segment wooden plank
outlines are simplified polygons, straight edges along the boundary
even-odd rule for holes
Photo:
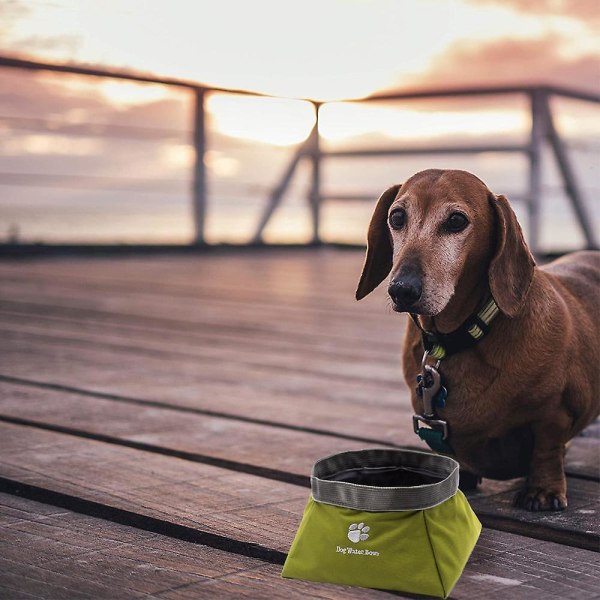
[[[198,344],[206,346],[204,357],[225,359],[232,348],[236,350],[229,362],[235,362],[238,369],[244,353],[236,353],[240,346],[247,344],[245,350],[252,360],[256,360],[256,352],[259,348],[255,341],[243,337],[223,340],[218,337],[212,338],[199,335],[190,337],[188,332],[178,332],[172,333],[163,329],[150,333],[145,329],[131,330],[105,323],[99,329],[96,323],[75,319],[57,321],[36,315],[13,315],[8,316],[0,314],[0,327],[12,334],[19,332],[20,334],[40,332],[42,341],[48,339],[44,332],[58,333],[58,340],[77,341],[88,341],[98,347],[101,343],[110,344],[111,350],[121,344],[122,352],[133,347],[138,351],[151,350],[168,355],[171,351],[183,360],[193,359],[202,357]],[[372,357],[363,351],[364,359],[359,363],[352,362],[346,354],[337,358],[338,362],[332,365],[331,377],[349,376],[360,367],[368,371],[370,377],[374,377],[378,383],[385,383],[385,378],[381,378],[381,371],[373,368]],[[573,456],[578,451],[578,456],[569,462],[580,473],[597,478],[598,472],[594,444],[579,444],[570,450],[569,455]],[[298,363],[298,346],[287,344],[283,347],[278,347],[276,353],[270,354],[261,348],[261,362],[279,369],[286,368],[293,370],[294,359]],[[397,365],[387,354],[383,368],[399,376]],[[302,367],[319,373],[320,365],[318,361],[309,366],[306,360],[302,360]],[[409,432],[405,429],[400,432],[403,439],[396,439],[396,443],[411,443]],[[328,354],[315,349],[310,353],[317,356],[321,362]],[[411,411],[406,396],[401,405],[408,415]],[[340,362],[347,362],[347,368],[341,373],[336,371]],[[398,386],[407,394],[407,390],[402,382],[398,382]],[[287,352],[289,358],[276,362]],[[364,424],[364,418],[361,414],[360,421]],[[373,431],[371,438],[377,433]]]
[[[323,382],[321,390],[313,388],[316,382],[312,370],[305,374],[295,374],[299,386],[305,381],[316,391],[311,398],[296,398],[302,403],[292,406],[271,386],[280,376],[281,386],[289,387],[291,379],[289,373],[270,375],[270,385],[261,380],[262,398],[257,403],[255,386],[258,379],[270,372],[269,368],[247,371],[242,368],[239,361],[231,361],[229,368],[231,388],[230,406],[239,414],[257,414],[261,402],[267,413],[275,403],[280,422],[295,426],[308,425],[320,417],[329,430],[344,436],[405,445],[420,445],[412,432],[410,417],[412,413],[405,385],[389,393],[392,403],[382,401],[386,396],[377,395],[367,403],[359,396],[354,403],[350,395],[332,398],[328,392],[330,381]],[[142,357],[144,340],[137,342],[133,339],[133,348],[138,349],[133,356],[128,346],[124,351],[118,344],[110,344],[106,350],[109,360],[101,371],[102,377],[117,372],[116,376],[110,377],[98,387],[113,393],[115,380],[119,382],[117,393],[124,389],[128,395],[139,394],[151,400],[154,393],[162,391],[161,384],[170,384],[174,387],[181,386],[181,362],[193,358],[194,376],[202,375],[196,384],[202,395],[201,401],[196,395],[187,405],[216,409],[208,394],[214,390],[220,410],[228,407],[227,400],[223,400],[222,381],[216,386],[206,380],[199,368],[202,363],[193,353],[188,355],[187,346],[183,346],[184,351],[173,356],[174,350],[161,349],[158,340],[153,348],[160,356],[162,352],[170,360],[157,360],[154,356]],[[44,372],[51,372],[53,380],[68,383],[74,378],[86,383],[86,376],[78,368],[85,357],[89,356],[89,371],[96,378],[102,359],[102,347],[95,333],[91,333],[90,350],[84,338],[59,338],[33,335],[33,345],[27,346],[13,358],[13,354],[22,346],[23,338],[28,339],[27,328],[16,339],[7,335],[6,340],[15,339],[4,356],[4,373],[13,373],[15,367],[18,375],[32,370],[43,377]],[[598,443],[596,439],[589,443],[589,437],[575,441],[569,453],[568,467],[571,472],[592,478],[598,478],[597,461]],[[364,392],[362,387],[356,385],[357,381],[344,376],[341,380],[335,379],[337,395],[351,387],[354,392]],[[176,401],[169,399],[173,389],[169,387],[161,401],[186,405],[185,400],[178,396]],[[136,371],[143,372],[152,362],[156,365],[147,376],[131,379],[130,374]],[[386,391],[387,385],[376,377],[376,382],[368,385],[370,393],[379,385]],[[77,349],[56,355],[58,347],[70,349],[69,340],[77,344]],[[215,368],[210,371],[210,377],[223,377],[226,370]],[[160,383],[155,386],[153,380],[160,372]],[[394,411],[397,420],[390,422],[389,416]],[[121,377],[121,370],[126,370],[128,378]],[[131,366],[132,361],[141,363],[140,367]],[[40,350],[45,347],[49,349],[40,356]],[[247,403],[240,404],[240,400],[245,398]],[[344,409],[336,408],[343,403]],[[150,394],[146,389],[150,385]]]
[[[51,599],[80,598],[105,599],[138,597],[185,598],[198,591],[195,597],[203,597],[218,589],[220,598],[265,597],[266,589],[273,598],[305,598],[309,595],[335,599],[341,593],[350,598],[370,598],[389,597],[386,593],[340,586],[336,587],[281,579],[279,566],[267,566],[263,561],[168,537],[65,510],[59,512],[45,504],[0,493],[0,595],[5,598],[28,597]],[[255,577],[251,571],[260,571]]]
[[[182,300],[185,310],[196,310],[190,303],[197,291],[188,289],[185,283],[191,264],[179,269],[175,278],[168,276],[173,264],[163,272],[166,280],[177,288],[162,295],[152,275],[152,264],[146,260],[145,280],[126,282],[132,265],[125,262],[120,281],[116,286],[109,271],[101,276],[106,280],[89,288],[76,282],[86,261],[74,266],[64,261],[71,279],[67,293],[38,269],[41,285],[36,294],[60,292],[59,299],[67,309],[72,291],[80,295],[81,306],[112,306],[113,300],[132,313],[115,326],[115,315],[109,312],[100,332],[83,318],[71,323],[67,312],[53,321],[25,314],[4,324],[10,351],[2,359],[15,375],[34,373],[67,387],[75,381],[98,386],[101,392],[123,396],[112,400],[126,403],[134,399],[138,406],[149,398],[159,410],[158,403],[181,402],[188,408],[219,411],[250,420],[257,417],[274,426],[273,413],[289,429],[323,422],[338,435],[376,439],[386,442],[414,443],[406,388],[400,398],[393,379],[386,380],[374,366],[384,361],[389,373],[396,372],[391,358],[372,346],[357,351],[353,356],[337,356],[334,344],[321,353],[310,350],[310,343],[297,347],[298,336],[309,330],[337,343],[334,332],[348,315],[343,311],[323,310],[323,318],[334,321],[335,328],[321,333],[321,322],[306,320],[314,309],[312,302],[303,302],[303,287],[284,290],[302,315],[290,332],[291,340],[272,351],[265,343],[258,354],[252,351],[253,340],[244,346],[239,337],[220,338],[222,323],[236,303],[249,306],[244,319],[264,319],[264,292],[257,287],[255,275],[234,281],[242,290],[241,298],[227,304],[213,330],[218,344],[203,338],[182,337],[180,328],[171,337],[165,333],[172,322],[162,317],[160,331],[147,333],[141,323],[135,331],[120,329],[132,315],[143,315],[148,308],[164,310],[158,299]],[[593,469],[598,445],[576,442],[571,452],[578,452],[569,470],[598,479],[596,474],[580,470]],[[305,463],[273,466],[273,459],[260,453],[246,453],[259,467],[299,475],[296,470],[307,472],[308,454],[301,454]],[[505,519],[492,496],[512,493],[510,483],[483,489],[491,498],[483,499],[479,509],[500,520]],[[263,275],[276,266],[275,289],[283,282],[294,278],[282,268],[286,262],[276,259],[261,263]],[[340,270],[331,262],[324,274],[332,299],[340,285]],[[296,262],[297,271],[310,279],[317,275],[323,280],[323,272],[312,272],[304,257]],[[153,446],[171,451],[173,431],[167,431]],[[217,446],[216,459],[240,461],[238,457]],[[221,261],[220,268],[255,264],[237,260]],[[298,436],[292,440],[302,448],[311,447],[310,437]],[[35,280],[18,290],[34,297]],[[312,449],[335,446],[333,440],[320,440]],[[578,493],[583,499],[591,488],[578,486]],[[355,320],[355,324],[369,331],[371,324]],[[277,435],[279,447],[285,447],[286,436]],[[516,521],[510,514],[503,526],[513,526]],[[361,367],[367,371],[366,377],[354,375]],[[257,447],[255,430],[248,439]],[[587,517],[579,521],[577,528],[584,529]],[[398,424],[390,419],[391,410],[398,416]],[[208,287],[219,278],[212,272]],[[358,340],[353,329],[348,340]],[[85,394],[101,401],[101,395]],[[130,427],[133,432],[136,425],[132,417]],[[246,283],[255,287],[246,293]],[[235,289],[215,290],[220,294]],[[337,279],[326,278],[335,272]],[[269,335],[281,334],[275,329]]]
[[[489,541],[482,535],[463,576],[452,593],[453,598],[472,597],[482,599],[494,598],[500,600],[520,600],[524,598],[531,600],[542,600],[546,598],[560,598],[578,600],[582,598],[593,598],[598,596],[598,580],[600,569],[596,553],[573,548],[561,552],[559,544],[527,541],[522,543],[526,538],[516,536],[497,538]]]
[[[2,335],[25,340],[29,337],[47,344],[55,343],[69,345],[105,347],[121,352],[137,352],[187,361],[195,361],[200,364],[213,363],[226,367],[236,363],[241,367],[255,368],[259,367],[285,371],[292,374],[309,372],[316,377],[326,377],[333,380],[347,378],[360,383],[393,386],[400,384],[402,380],[397,355],[389,355],[383,361],[379,358],[371,359],[364,352],[362,356],[356,354],[323,352],[316,349],[289,345],[277,348],[266,347],[259,348],[248,343],[238,344],[235,340],[211,341],[199,336],[196,340],[175,339],[171,336],[155,332],[134,331],[125,333],[115,332],[106,326],[101,329],[89,328],[84,329],[77,323],[62,323],[58,325],[54,322],[40,321],[30,316],[23,318],[11,314],[8,318],[0,316]]]
[[[113,315],[86,310],[64,308],[57,310],[55,306],[0,302],[0,317],[6,331],[37,331],[41,334],[53,331],[60,337],[76,332],[79,337],[94,337],[106,343],[121,344],[121,350],[131,349],[134,340],[141,344],[163,350],[172,349],[177,353],[188,350],[201,356],[209,348],[214,348],[214,356],[223,352],[231,360],[239,360],[243,363],[256,363],[259,353],[265,364],[271,359],[274,366],[295,370],[306,370],[302,361],[306,360],[316,372],[340,377],[336,369],[359,376],[382,379],[392,383],[403,382],[399,367],[400,337],[388,348],[381,344],[369,346],[355,338],[341,338],[335,335],[311,334],[318,326],[304,327],[303,333],[293,334],[250,328],[240,328],[212,323],[201,324],[172,319],[153,319],[124,314]],[[354,372],[349,371],[347,364],[354,366]]]
[[[40,327],[66,328],[70,325],[81,324],[86,332],[105,325],[114,334],[121,333],[141,337],[145,336],[150,340],[162,334],[166,341],[208,343],[221,345],[232,344],[241,350],[256,348],[267,351],[280,350],[287,352],[311,349],[318,355],[333,361],[349,357],[362,359],[367,363],[379,361],[397,368],[399,350],[405,319],[397,317],[397,330],[387,344],[385,339],[371,342],[367,339],[359,345],[343,343],[356,340],[345,333],[344,322],[339,325],[339,333],[321,331],[315,323],[294,334],[288,331],[284,338],[278,330],[269,330],[257,321],[246,326],[236,326],[230,322],[218,323],[207,320],[185,320],[174,317],[166,318],[156,318],[145,315],[99,310],[86,307],[71,307],[28,301],[21,297],[18,301],[0,300],[0,310],[7,325],[22,323],[29,319]],[[363,329],[369,331],[369,323],[363,323]]]
[[[322,339],[325,333],[342,341],[360,336],[366,345],[377,346],[382,343],[392,344],[397,340],[401,340],[401,336],[392,337],[392,327],[397,326],[400,332],[405,320],[404,316],[388,313],[383,290],[359,304],[353,300],[353,290],[348,290],[346,307],[329,307],[326,300],[321,306],[308,304],[297,306],[285,301],[273,303],[258,297],[252,301],[236,298],[235,291],[213,300],[206,300],[199,297],[175,298],[168,294],[162,294],[160,286],[155,290],[139,290],[127,293],[111,293],[107,290],[97,292],[65,290],[55,286],[33,285],[26,282],[20,285],[4,285],[2,296],[6,302],[28,302],[32,304],[53,305],[74,310],[86,308],[104,309],[108,303],[111,312],[132,315],[143,315],[156,319],[171,319],[175,313],[179,319],[187,321],[189,325],[218,324],[228,329],[278,332],[302,336],[306,326],[318,329],[310,335],[312,339]],[[368,310],[367,305],[377,303],[377,312]],[[104,303],[98,302],[99,297],[104,299]],[[178,311],[173,311],[174,304],[178,307]]]
[[[115,401],[34,388],[0,382],[0,420],[11,417],[56,427],[66,427],[83,435],[87,433],[151,445],[159,451],[177,450],[189,454],[189,458],[207,462],[209,458],[220,459],[279,471],[282,479],[307,482],[313,463],[324,456],[345,450],[365,448],[365,442],[351,441],[332,436],[322,435],[197,414],[188,414],[173,410],[138,406]]]
[[[0,384],[1,402],[0,419],[14,418],[15,422],[78,435],[130,446],[160,454],[176,455],[187,460],[214,465],[279,481],[308,486],[308,476],[313,463],[322,456],[349,449],[357,449],[365,446],[330,437],[202,416],[183,415],[175,411],[140,408],[108,400],[100,402],[81,396],[63,396],[56,392],[42,392],[12,385]],[[600,539],[600,528],[594,516],[600,511],[599,485],[595,482],[569,478],[569,511],[562,513],[531,513],[512,507],[512,499],[522,481],[504,482],[485,481],[479,491],[469,496],[479,517],[490,526],[510,531],[521,531],[535,537],[546,536],[568,544],[586,545],[591,536]],[[68,427],[64,423],[64,414],[69,416]]]
[[[345,318],[346,329],[367,323],[384,333],[390,319],[400,323],[401,317],[380,310],[385,290],[357,304],[354,298],[354,291],[363,260],[362,253],[342,253],[326,254],[316,253],[292,258],[289,254],[253,257],[252,261],[239,256],[221,260],[209,256],[199,257],[183,271],[168,263],[168,269],[161,269],[162,261],[108,261],[111,277],[94,278],[93,274],[103,266],[98,261],[74,262],[68,277],[61,275],[64,264],[51,261],[52,276],[35,265],[26,264],[24,269],[9,270],[0,263],[4,298],[39,300],[43,297],[51,298],[55,303],[73,307],[80,305],[108,308],[114,311],[143,305],[143,314],[167,317],[172,316],[172,303],[185,307],[188,320],[194,317],[227,317],[235,323],[252,324],[253,318],[261,314],[267,317],[263,326],[293,326],[298,321],[313,322],[322,315],[320,326],[327,327],[329,322]],[[144,267],[154,270],[142,280],[134,276]],[[111,299],[110,303],[98,301],[99,296]],[[362,335],[369,335],[369,329],[363,329]],[[235,306],[236,312],[227,310]],[[371,305],[378,310],[368,310]]]
[[[0,428],[0,476],[107,506],[123,511],[133,510],[140,514],[204,532],[236,540],[240,543],[277,551],[286,551],[308,496],[306,488],[205,465],[80,438],[1,423]]]
[[[276,325],[280,322],[287,327],[291,317],[297,314],[304,314],[308,316],[311,333],[321,336],[316,348],[315,339],[306,340],[304,347],[307,352],[298,360],[297,354],[289,353],[282,356],[282,349],[280,345],[269,353],[261,352],[260,360],[279,368],[300,368],[298,364],[305,360],[311,361],[311,355],[317,354],[309,366],[318,373],[320,369],[329,376],[334,377],[337,370],[342,370],[351,377],[366,371],[373,371],[372,375],[377,375],[376,380],[384,377],[395,384],[401,379],[397,365],[397,350],[400,344],[400,335],[393,345],[394,351],[387,355],[387,361],[376,360],[371,361],[362,353],[355,353],[352,361],[348,358],[348,347],[352,348],[357,347],[355,335],[348,337],[347,331],[349,323],[358,322],[358,318],[348,319],[348,315],[341,315],[343,325],[337,326],[325,333],[321,331],[339,311],[328,311],[322,319],[315,320],[315,313],[319,313],[319,306],[310,305],[308,310],[299,311],[292,307],[281,319],[277,319],[263,291],[255,300],[255,305],[246,318],[246,326],[253,326],[261,322],[265,323],[267,328],[275,326],[270,332],[270,340],[265,340],[272,344],[274,340],[278,340],[280,344],[282,339],[291,337],[289,348],[293,347],[297,353],[299,342],[299,336],[306,335],[307,325],[304,320],[295,326],[294,335],[290,331],[278,329]],[[231,321],[236,318],[242,308],[249,302],[245,299],[229,306],[222,307],[223,294],[216,303],[220,316],[218,321],[213,324],[213,330],[217,329],[220,336],[222,328],[228,331],[235,330],[237,323],[232,327]],[[237,342],[221,350],[215,342],[215,335],[210,341],[210,347],[206,350],[215,361],[244,359],[244,352],[236,352],[242,336],[238,335]],[[172,301],[157,301],[160,297],[160,286],[148,284],[151,291],[150,296],[154,302],[154,306],[170,314],[174,313]],[[145,315],[152,312],[148,305],[138,306],[136,295],[126,294],[121,301],[130,310]],[[86,289],[83,302],[87,306],[98,306],[96,296],[100,293],[108,294],[110,290]],[[198,328],[203,329],[207,322],[211,322],[211,317],[205,317],[206,302],[200,303],[194,298],[190,306],[194,308],[202,307],[197,313],[204,315]],[[256,360],[256,340],[253,335],[251,340],[246,345],[246,356]],[[37,298],[44,294],[48,297],[49,291],[42,286],[36,288],[36,280],[30,292]],[[179,322],[188,332],[195,324],[189,320]],[[370,330],[360,323],[360,338],[364,344],[365,332]],[[114,306],[118,299],[111,295],[106,297],[109,302],[102,303]],[[321,345],[326,343],[332,352],[328,355],[320,351]],[[21,303],[24,299],[23,290],[13,290]],[[178,304],[177,315],[186,313],[185,307]],[[381,335],[377,333],[377,347],[380,355]],[[196,352],[202,352],[200,340],[196,340]],[[356,305],[349,295],[347,302],[356,310]],[[270,318],[265,319],[264,303]],[[67,300],[72,301],[72,292],[67,293]],[[225,352],[225,356],[214,356],[220,351]],[[260,350],[268,350],[266,342]],[[368,317],[371,313],[367,310],[363,316]],[[242,329],[243,335],[247,334],[248,330]],[[54,284],[54,288],[60,289],[60,285]],[[68,304],[69,310],[73,310],[72,304]],[[228,342],[237,341],[229,337]],[[242,294],[245,286],[241,285]],[[274,363],[269,362],[271,356]],[[287,335],[282,336],[283,330]],[[336,375],[343,376],[343,372]],[[234,310],[229,310],[233,306]]]
[[[314,249],[273,249],[254,252],[213,252],[191,255],[120,256],[117,262],[110,256],[83,257],[74,255],[66,259],[58,257],[31,258],[25,261],[8,259],[0,261],[0,273],[5,277],[22,277],[24,273],[31,277],[47,278],[49,266],[58,283],[69,281],[74,282],[84,280],[93,283],[113,285],[129,285],[151,287],[165,284],[181,291],[201,289],[236,290],[243,293],[246,288],[250,291],[260,291],[264,297],[294,296],[310,299],[317,299],[330,290],[358,278],[364,257],[364,251],[358,250]],[[245,284],[241,289],[238,284],[241,280]]]
[[[598,483],[575,477],[567,477],[569,508],[561,512],[530,512],[513,506],[514,497],[523,484],[523,480],[514,480],[507,482],[501,482],[486,480],[479,490],[467,494],[471,506],[482,521],[487,526],[527,536],[535,536],[540,529],[553,533],[547,538],[561,543],[580,545],[598,550],[600,549],[600,524],[596,516],[600,513],[600,487]],[[585,540],[590,540],[589,546]]]
[[[105,435],[202,456],[234,461],[282,471],[294,475],[293,480],[297,481],[307,477],[314,462],[323,456],[336,452],[363,447],[370,442],[362,439],[341,438],[335,435],[316,435],[310,432],[239,420],[186,412],[143,404],[132,404],[106,398],[95,398],[82,394],[66,394],[60,391],[0,381],[0,416],[14,417],[55,426],[66,426],[79,431]],[[597,468],[598,442],[596,438],[584,437],[577,439],[570,451],[576,451],[573,472],[582,475]],[[413,433],[409,431],[400,441],[406,446],[414,445]],[[385,445],[384,440],[372,440],[371,445]],[[231,439],[235,439],[237,444],[231,444]],[[269,440],[268,448],[264,440]]]
[[[0,428],[2,451],[1,472],[34,484],[42,484],[48,489],[74,493],[75,497],[103,502],[107,507],[117,507],[161,520],[162,524],[179,523],[204,531],[208,529],[234,535],[250,544],[268,544],[286,549],[294,535],[305,498],[280,500],[290,486],[271,482],[268,487],[273,503],[265,502],[256,478],[243,475],[235,479],[241,494],[255,499],[246,506],[233,507],[225,491],[231,483],[229,475],[211,467],[195,464],[193,474],[183,461],[147,456],[135,450],[110,448],[105,445],[85,440],[67,440],[65,436],[37,431],[34,437],[17,428],[18,436],[11,435],[11,427],[3,424]],[[62,575],[73,566],[71,546],[82,546],[91,552],[96,533],[101,540],[93,552],[101,558],[95,566],[81,565],[91,586],[102,580],[102,570],[111,566],[109,555],[123,561],[141,560],[169,571],[176,570],[172,577],[200,576],[210,579],[161,593],[161,597],[178,598],[205,597],[240,597],[245,590],[253,597],[282,597],[289,591],[322,597],[378,597],[383,593],[298,582],[281,582],[278,576],[280,566],[267,565],[254,569],[255,559],[242,558],[244,569],[218,578],[204,569],[234,568],[239,558],[210,547],[205,564],[199,560],[204,547],[163,538],[98,520],[82,517],[76,519],[77,535],[52,532],[58,521],[72,527],[73,520],[63,512],[54,516],[45,506],[40,516],[24,517],[21,508],[12,506],[8,528],[39,538],[33,545],[27,537],[27,548],[33,547],[35,554],[47,559],[41,567]],[[567,553],[561,545],[485,529],[453,597],[470,598],[493,597],[519,597],[575,598],[597,588],[600,576],[596,555],[588,551],[570,548]],[[17,561],[35,567],[37,559],[21,557],[17,551]],[[155,585],[156,579],[144,582],[134,577],[127,585]],[[36,581],[37,571],[25,567],[20,573]],[[51,557],[57,544],[63,554],[53,562]],[[551,571],[551,582],[539,575]],[[116,568],[115,578],[128,571]],[[79,508],[85,515],[86,505],[80,501]],[[211,480],[220,482],[220,487],[211,486]],[[61,578],[58,583],[62,587],[68,584]],[[61,547],[67,538],[73,542]],[[216,519],[215,512],[226,518]],[[210,498],[217,491],[220,498]],[[19,544],[12,538],[12,547]],[[29,506],[28,513],[37,511]],[[144,528],[143,519],[137,526]],[[170,534],[166,526],[162,533]]]
[[[121,598],[147,596],[175,599],[211,597],[228,598],[252,597],[287,598],[313,597],[328,598],[382,598],[391,596],[387,592],[280,579],[280,566],[266,564],[258,560],[155,534],[62,509],[58,512],[52,506],[0,493],[0,546],[2,550],[0,577],[0,593],[7,598],[29,597],[50,599],[74,597],[113,598],[117,588]],[[565,555],[557,545],[492,531],[484,531],[465,571],[452,597],[473,598],[506,593],[508,598],[526,597],[577,598],[585,591],[593,593],[598,584],[598,564],[590,559],[590,552],[574,549]],[[552,568],[552,588],[538,572],[548,572]],[[580,573],[576,583],[572,581],[574,571]]]
[[[126,396],[266,419],[277,419],[294,425],[334,427],[341,432],[395,442],[401,430],[410,434],[412,424],[409,417],[412,413],[400,383],[396,386],[375,379],[361,382],[361,378],[320,376],[311,371],[274,369],[260,362],[260,355],[256,356],[256,364],[244,366],[234,362],[227,363],[208,357],[183,360],[181,355],[170,356],[164,353],[144,352],[133,347],[125,350],[116,345],[107,345],[15,334],[3,336],[7,349],[3,354],[1,374],[42,382],[78,387],[97,392]]]

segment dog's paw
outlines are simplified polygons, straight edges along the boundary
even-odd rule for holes
[[[514,499],[514,506],[523,508],[532,512],[547,511],[561,511],[567,509],[567,499],[564,493],[538,488],[527,488],[517,493]]]

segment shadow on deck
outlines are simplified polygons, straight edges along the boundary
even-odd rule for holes
[[[308,477],[313,461],[330,453],[375,445],[420,445],[412,432],[408,391],[399,372],[399,357],[404,319],[390,312],[381,289],[359,305],[352,299],[363,252],[329,249],[89,258],[60,257],[0,262],[0,449],[1,597],[83,598],[148,597],[171,598],[376,598],[390,593],[279,579],[280,567],[298,525],[308,494]],[[486,482],[470,499],[485,528],[453,598],[578,598],[595,596],[600,588],[598,560],[598,435],[593,428],[574,442],[567,459],[570,505],[566,513],[530,515],[509,506],[516,482]]]

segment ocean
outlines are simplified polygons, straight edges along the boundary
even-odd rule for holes
[[[143,181],[144,170],[139,170],[136,181],[126,189],[112,189],[113,181],[105,190],[94,180],[95,187],[84,189],[80,181],[66,178],[56,186],[53,178],[48,186],[34,178],[28,186],[27,174],[23,175],[18,185],[0,185],[0,241],[29,243],[116,244],[189,244],[194,237],[191,182],[184,171],[171,180],[157,179],[154,174]],[[322,188],[329,194],[362,194],[366,200],[328,200],[323,202],[321,212],[321,237],[326,242],[364,244],[369,219],[379,193],[389,185],[399,182],[420,169],[434,167],[466,169],[480,176],[494,192],[507,194],[527,235],[528,229],[526,204],[523,200],[527,185],[527,163],[523,158],[489,154],[470,157],[421,157],[417,159],[324,159]],[[257,157],[244,166],[244,151],[233,155],[237,170],[231,175],[216,174],[209,168],[206,240],[210,243],[242,244],[251,240],[268,199],[290,157],[290,149],[268,152],[263,148],[263,166],[259,175],[253,164]],[[578,249],[585,245],[580,228],[554,166],[545,172],[541,208],[540,250],[545,251]],[[265,232],[265,241],[273,243],[303,243],[310,239],[312,229],[307,198],[310,178],[310,165],[302,165]],[[582,153],[576,163],[587,210],[596,231],[600,231],[598,156]]]

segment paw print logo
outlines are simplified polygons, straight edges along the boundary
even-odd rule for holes
[[[348,539],[354,543],[358,543],[360,541],[366,541],[369,537],[368,532],[370,531],[370,527],[366,526],[363,522],[356,524],[351,524],[347,533]]]

